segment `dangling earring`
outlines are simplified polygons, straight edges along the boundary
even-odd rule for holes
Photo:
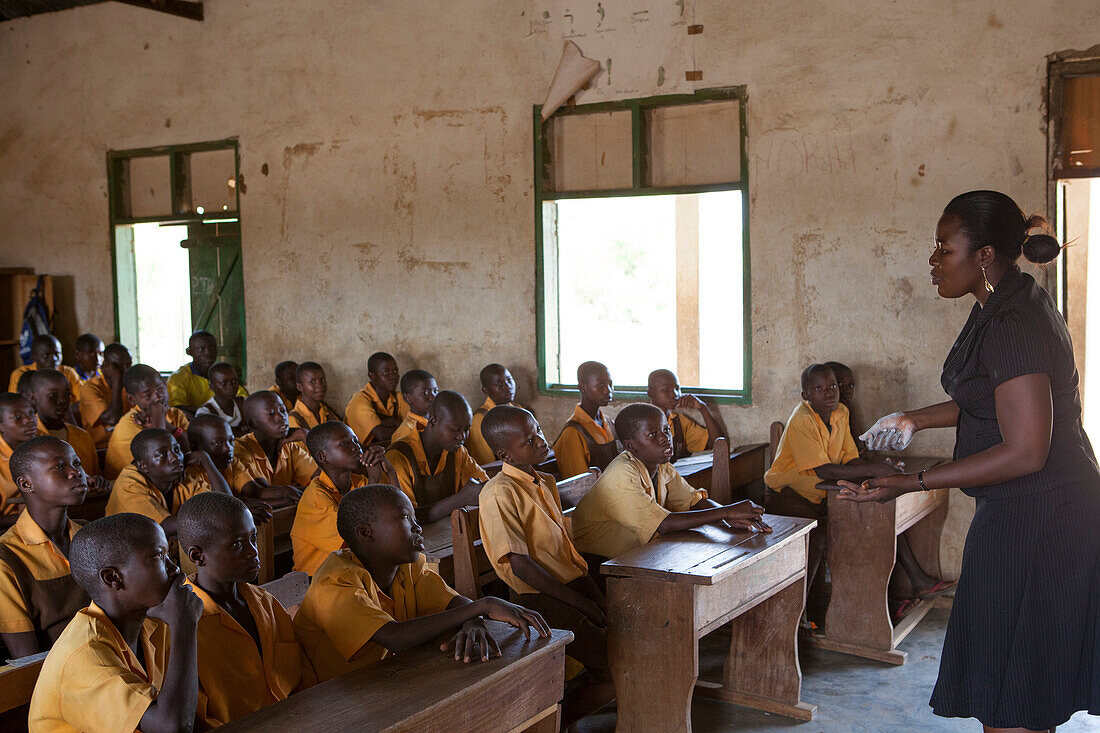
[[[983,276],[984,286],[987,292],[991,293],[994,292],[994,287],[990,283],[988,279],[986,274],[986,270],[985,266],[981,266],[981,271]]]

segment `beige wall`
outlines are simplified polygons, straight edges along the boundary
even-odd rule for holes
[[[0,24],[0,266],[25,265],[66,277],[65,334],[114,331],[104,155],[106,150],[239,137],[244,185],[242,215],[251,386],[267,385],[273,365],[283,358],[316,358],[327,367],[336,405],[363,382],[366,355],[377,347],[395,352],[403,369],[418,363],[472,398],[478,369],[492,359],[511,365],[521,383],[521,400],[532,401],[535,366],[531,105],[540,102],[560,54],[560,40],[526,33],[523,3],[513,0],[446,2],[252,0],[206,0],[206,22],[196,23],[112,2]],[[887,411],[940,400],[939,367],[971,304],[940,302],[928,284],[926,259],[937,214],[952,195],[978,186],[1003,189],[1031,210],[1043,209],[1045,140],[1042,100],[1046,53],[1100,42],[1094,0],[969,2],[931,1],[871,4],[795,0],[755,3],[698,0],[694,14],[706,29],[694,48],[705,86],[747,84],[750,157],[754,405],[721,409],[736,441],[764,440],[769,422],[786,418],[797,398],[797,370],[812,360],[839,359],[856,368],[865,420]],[[570,400],[534,399],[551,433],[561,426]],[[969,507],[961,500],[950,523],[948,559],[953,565]],[[947,452],[952,437],[944,432],[917,442],[920,452]]]

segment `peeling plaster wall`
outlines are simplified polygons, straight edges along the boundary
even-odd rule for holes
[[[241,202],[251,387],[267,386],[275,362],[315,357],[327,367],[333,405],[341,405],[364,380],[365,356],[378,347],[394,352],[404,370],[416,364],[435,372],[441,384],[476,398],[478,369],[492,359],[512,366],[521,390],[554,435],[572,407],[568,399],[534,398],[535,344],[531,105],[540,101],[561,53],[559,40],[527,36],[523,4],[510,0],[468,0],[464,2],[208,0],[203,24],[110,3],[4,23],[0,32],[0,266],[29,266],[64,277],[63,333],[67,349],[80,331],[114,332],[105,150],[239,137],[246,192]],[[822,0],[748,3],[696,0],[694,21],[706,27],[694,49],[704,86],[747,84],[750,165],[754,405],[720,410],[736,441],[765,440],[769,422],[786,418],[797,399],[797,371],[809,361],[838,359],[856,368],[863,424],[888,411],[941,400],[938,369],[971,304],[939,301],[928,284],[926,259],[937,214],[952,195],[978,186],[1002,189],[1032,211],[1045,206],[1045,54],[1100,42],[1095,0],[880,3],[878,7]],[[945,562],[954,573],[972,505],[956,492],[945,538]],[[944,431],[917,440],[915,452],[947,453],[953,436]]]

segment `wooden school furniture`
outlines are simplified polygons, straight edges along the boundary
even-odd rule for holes
[[[0,730],[16,733],[27,730],[27,717],[29,705],[33,690],[48,652],[44,651],[37,654],[15,660],[9,660],[7,664],[0,666]]]
[[[563,695],[565,646],[574,638],[570,631],[553,630],[551,638],[543,639],[532,633],[532,641],[525,641],[522,632],[499,622],[485,621],[500,647],[502,656],[489,661],[466,664],[439,650],[439,643],[429,643],[323,683],[221,727],[224,732],[254,731],[295,733],[322,728],[328,733],[371,731],[460,731],[556,733],[560,725],[560,701]]]
[[[897,665],[906,663],[907,653],[896,648],[933,607],[934,599],[923,599],[895,625],[887,606],[888,587],[895,563],[897,537],[904,532],[917,562],[927,574],[938,578],[941,573],[939,553],[940,540],[948,508],[948,489],[909,493],[886,503],[857,503],[838,498],[837,483],[823,482],[817,486],[828,490],[827,560],[831,577],[831,595],[823,634],[807,640],[813,646]],[[904,457],[905,472],[915,472],[941,464],[946,459]]]
[[[297,504],[288,506],[273,508],[271,520],[257,526],[257,547],[259,552],[260,568],[258,583],[262,584],[267,583],[275,579],[275,556],[290,550],[290,534],[297,508]]]
[[[800,700],[801,680],[797,644],[798,625],[804,603],[808,532],[817,524],[814,520],[764,515],[774,531],[770,534],[728,531],[709,524],[686,532],[664,535],[600,566],[607,579],[609,661],[616,689],[619,731],[691,731],[690,709],[693,693],[802,720],[812,720],[817,708]],[[730,622],[731,640],[721,683],[697,682],[699,667],[698,639]]]
[[[673,462],[673,466],[691,486],[708,490],[715,501],[725,504],[745,498],[755,498],[761,491],[763,476],[767,469],[767,444],[759,443],[739,446],[730,451],[727,438],[718,438],[715,443],[715,450],[695,454]],[[722,461],[720,457],[724,453],[729,455],[728,461]]]

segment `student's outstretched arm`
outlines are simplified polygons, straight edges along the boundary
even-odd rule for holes
[[[421,645],[459,628],[471,620],[484,616],[494,620],[505,622],[522,630],[529,639],[532,626],[540,636],[549,637],[549,628],[540,615],[530,610],[493,597],[486,597],[473,601],[462,597],[465,603],[452,602],[448,608],[441,612],[401,622],[393,621],[384,625],[375,632],[370,640],[391,651],[398,652]]]
[[[666,534],[690,529],[706,524],[724,521],[732,528],[751,530],[763,532],[771,532],[771,528],[762,520],[763,508],[747,499],[733,504],[724,506],[705,500],[694,505],[708,507],[706,508],[669,513],[657,528],[657,534]],[[708,506],[703,502],[708,502],[714,506]]]
[[[187,454],[186,463],[187,466],[199,465],[202,468],[211,486],[212,492],[232,495],[232,492],[224,477],[213,463],[209,455],[205,451],[199,450],[194,450]]]
[[[183,585],[184,576],[180,574],[176,578],[169,593],[161,604],[149,610],[148,615],[169,624],[171,643],[167,668],[162,689],[141,718],[140,729],[146,733],[167,733],[190,732],[195,724],[198,690],[197,667],[197,623],[202,613],[202,602],[189,587]]]
[[[539,591],[580,611],[594,624],[600,627],[606,626],[606,619],[602,599],[599,603],[577,592],[551,575],[528,555],[510,552],[506,557],[514,574],[521,580]]]
[[[457,492],[426,507],[417,507],[418,521],[423,513],[423,522],[433,522],[450,516],[452,512],[456,509],[468,506],[477,506],[480,492],[485,484],[471,479]]]

